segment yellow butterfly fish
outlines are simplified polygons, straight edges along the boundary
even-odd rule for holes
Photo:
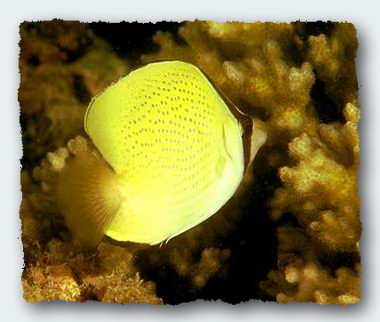
[[[92,100],[87,110],[84,123],[85,130],[99,153],[85,152],[79,154],[69,162],[59,178],[58,189],[58,201],[64,213],[66,222],[76,238],[84,244],[95,245],[106,235],[117,241],[129,241],[154,245],[170,239],[201,223],[214,214],[234,195],[257,151],[265,140],[265,135],[251,118],[241,112],[214,86],[200,69],[191,64],[179,61],[168,61],[149,64],[132,72],[107,88]]]

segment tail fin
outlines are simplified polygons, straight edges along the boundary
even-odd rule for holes
[[[70,159],[65,168],[59,176],[57,190],[57,199],[59,207],[63,210],[66,223],[73,234],[75,241],[87,246],[96,246],[101,240],[106,229],[109,225],[119,209],[121,201],[121,195],[117,176],[99,157],[89,150],[79,152],[71,161]]]

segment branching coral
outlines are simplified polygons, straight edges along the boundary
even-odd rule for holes
[[[319,78],[325,82],[328,93],[343,107],[345,103],[357,100],[357,90],[358,88],[356,78],[355,62],[356,50],[358,45],[354,25],[347,23],[340,23],[335,25],[335,27],[330,37],[323,34],[315,36],[310,36],[308,40],[309,48],[307,56],[307,60],[312,63]]]
[[[302,261],[288,265],[281,271],[273,271],[268,275],[269,281],[261,284],[269,293],[276,297],[276,300],[283,303],[288,303],[293,301],[302,302],[315,302],[319,304],[335,304],[344,305],[358,303],[360,296],[358,291],[359,287],[359,279],[357,275],[359,272],[359,268],[353,270],[343,267],[336,270],[333,274],[324,268],[315,260],[309,261]]]
[[[361,227],[359,216],[359,201],[357,193],[357,173],[359,161],[359,141],[357,127],[359,119],[359,109],[354,104],[348,103],[344,110],[346,124],[320,124],[319,129],[319,136],[310,137],[305,134],[295,138],[289,145],[289,154],[298,162],[294,167],[280,167],[279,174],[284,186],[276,190],[274,197],[271,201],[272,215],[275,219],[285,213],[290,212],[295,215],[301,228],[289,227],[281,230],[279,245],[288,245],[279,249],[279,258],[280,272],[272,272],[269,276],[271,281],[282,285],[281,292],[277,294],[277,300],[282,302],[297,301],[314,301],[321,304],[329,303],[344,304],[356,303],[359,299],[359,263],[355,264],[354,270],[343,266],[332,273],[320,265],[318,261],[332,254],[348,253],[358,257]],[[270,284],[262,283],[265,288]]]
[[[359,112],[356,106],[349,103],[344,110],[348,122],[344,125],[338,124],[321,124],[319,128],[320,137],[311,137],[305,134],[292,140],[289,146],[289,152],[291,157],[297,160],[297,166],[280,168],[279,175],[285,185],[277,190],[271,202],[273,216],[278,218],[282,214],[289,211],[296,215],[300,224],[304,226],[308,233],[316,243],[320,242],[325,246],[334,251],[355,251],[360,234],[359,207],[359,200],[357,194],[357,179],[358,153],[359,149],[358,142],[357,123],[359,119]]]
[[[226,249],[221,250],[216,248],[210,248],[206,248],[202,251],[201,256],[198,262],[193,262],[192,255],[187,248],[185,254],[177,249],[173,250],[170,254],[171,258],[171,261],[181,276],[190,276],[193,286],[197,288],[202,288],[210,277],[217,273],[221,273],[219,271],[223,263],[227,260],[230,255],[230,250]]]
[[[77,250],[71,243],[71,237],[56,206],[54,190],[57,176],[64,167],[67,159],[75,157],[76,149],[93,147],[82,136],[47,156],[33,172],[24,171],[22,175],[23,199],[21,210],[26,267],[23,278],[25,298],[30,300],[55,299],[80,300],[93,299],[123,303],[134,300],[161,303],[151,283],[142,281],[139,276],[153,276],[159,287],[169,279],[162,278],[167,271],[187,280],[193,293],[206,289],[209,282],[216,279],[235,282],[237,270],[232,265],[251,262],[262,264],[263,253],[250,245],[259,244],[263,249],[270,239],[260,240],[251,232],[249,239],[238,236],[245,228],[256,233],[261,227],[243,227],[242,218],[262,216],[272,219],[278,234],[277,268],[269,265],[260,283],[261,291],[280,302],[310,301],[322,304],[350,304],[359,301],[360,264],[359,243],[361,229],[357,180],[359,161],[359,141],[358,132],[359,112],[355,66],[357,42],[354,26],[347,23],[332,23],[325,33],[308,33],[298,24],[250,23],[221,23],[197,21],[183,24],[179,30],[180,42],[169,33],[157,32],[153,39],[161,47],[158,52],[142,55],[141,62],[174,59],[187,61],[199,66],[220,89],[244,112],[263,121],[268,135],[267,143],[260,151],[254,164],[254,182],[246,182],[237,196],[218,214],[199,226],[159,247],[115,246],[105,239],[96,250]],[[81,121],[86,100],[128,70],[128,66],[110,53],[108,46],[101,41],[84,25],[52,22],[48,29],[53,35],[53,46],[47,43],[45,33],[35,27],[22,26],[20,67],[21,73],[20,101],[23,115],[31,118],[24,125],[24,154],[39,155],[63,145],[70,138],[82,133]],[[240,276],[246,286],[253,288],[258,282],[254,272]],[[25,141],[26,137],[54,142],[46,147]],[[75,95],[73,83],[78,81],[89,97]],[[238,260],[239,248],[248,249],[252,253],[244,253],[245,261]],[[79,48],[87,48],[76,60],[70,61]],[[38,132],[45,122],[49,127],[44,135]],[[64,286],[58,286],[60,277]],[[38,113],[44,115],[36,121]]]

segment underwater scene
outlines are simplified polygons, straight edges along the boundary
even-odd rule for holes
[[[249,301],[302,302],[345,305],[360,302],[360,205],[358,189],[360,112],[355,60],[358,43],[354,24],[334,22],[255,23],[198,21],[191,22],[117,23],[52,20],[36,22],[25,22],[20,25],[19,87],[20,119],[22,138],[21,180],[22,200],[20,207],[21,231],[24,255],[22,282],[25,300],[29,302],[56,300],[85,302],[90,301],[124,303],[135,302],[174,305],[197,300],[219,300],[232,304]]]

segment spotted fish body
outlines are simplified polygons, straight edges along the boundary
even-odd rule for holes
[[[85,129],[91,140],[111,169],[120,195],[115,214],[110,219],[109,210],[104,215],[98,206],[95,212],[101,217],[107,217],[101,220],[103,233],[118,241],[128,241],[152,244],[157,244],[169,239],[199,224],[217,212],[234,194],[242,180],[246,165],[243,145],[244,131],[242,126],[220,94],[201,71],[193,65],[178,61],[169,61],[150,64],[136,70],[109,87],[92,101],[87,111],[85,119]],[[102,200],[107,200],[103,193]]]

